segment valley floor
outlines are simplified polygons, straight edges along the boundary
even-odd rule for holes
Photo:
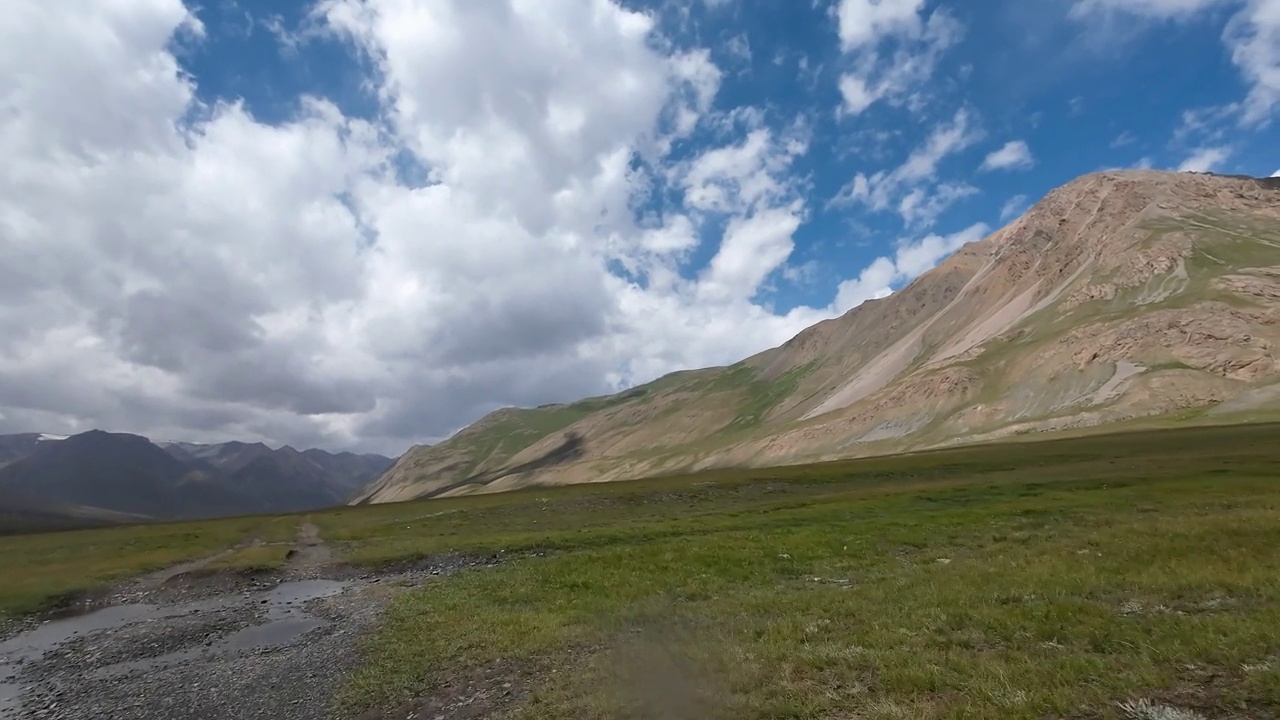
[[[1,609],[12,618],[0,659],[0,710],[18,717],[421,718],[1176,718],[1280,718],[1280,426],[1256,426],[1154,432],[987,446],[803,467],[734,472],[339,510],[308,515],[0,538]],[[42,625],[32,619],[52,606],[74,614]],[[43,633],[45,652],[18,648]]]

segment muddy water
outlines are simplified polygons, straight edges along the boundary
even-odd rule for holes
[[[22,671],[74,639],[97,633],[107,633],[131,626],[195,614],[214,612],[240,606],[253,609],[260,621],[202,646],[168,653],[149,658],[117,662],[96,667],[91,676],[108,677],[185,662],[204,656],[245,652],[292,644],[307,634],[328,626],[328,621],[307,613],[303,606],[310,601],[337,595],[347,590],[352,583],[330,580],[309,580],[283,583],[260,593],[224,595],[204,600],[174,605],[132,604],[109,607],[79,616],[50,621],[0,643],[0,719],[23,717],[22,701],[26,688]]]

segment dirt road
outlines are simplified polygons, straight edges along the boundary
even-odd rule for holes
[[[424,563],[398,572],[379,575],[335,563],[317,528],[304,523],[285,569],[268,574],[204,573],[200,570],[226,553],[124,583],[89,613],[44,622],[0,642],[0,718],[167,720],[181,718],[231,720],[245,719],[314,720],[333,717],[330,700],[359,662],[357,649],[359,637],[371,629],[394,594],[460,567],[480,565],[480,561],[458,558]]]

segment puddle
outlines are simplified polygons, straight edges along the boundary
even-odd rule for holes
[[[268,607],[268,618],[282,617],[298,606],[313,600],[334,596],[341,593],[350,587],[351,583],[331,580],[312,580],[287,583],[283,583],[264,593],[257,599],[261,604],[264,600]]]
[[[19,710],[25,683],[20,681],[19,675],[26,664],[37,662],[62,645],[78,637],[97,632],[115,630],[129,625],[241,605],[254,610],[265,611],[265,622],[239,630],[209,645],[185,649],[156,657],[118,663],[98,669],[92,676],[107,677],[212,655],[251,651],[287,645],[311,632],[329,625],[329,621],[309,615],[301,606],[311,601],[340,594],[352,586],[351,582],[312,580],[281,584],[269,590],[248,596],[231,595],[166,607],[144,604],[123,605],[106,608],[75,617],[50,621],[0,643],[0,718],[14,717]]]
[[[213,646],[212,651],[247,651],[287,644],[317,629],[329,625],[328,621],[312,617],[298,617],[278,620],[261,625],[249,627],[232,634]]]
[[[79,616],[47,622],[0,643],[0,700],[7,698],[12,691],[18,672],[23,664],[40,659],[46,654],[66,642],[78,636],[122,626],[158,613],[158,609],[154,605],[136,604],[111,607]]]
[[[193,660],[286,646],[313,631],[330,625],[329,621],[299,613],[299,617],[276,620],[242,629],[209,646],[201,646],[173,652],[154,657],[116,663],[97,669],[90,674],[94,678],[115,678],[135,672],[144,672],[165,666]]]
[[[141,604],[116,606],[69,618],[49,621],[0,643],[0,717],[16,717],[19,709],[19,700],[24,688],[18,681],[18,675],[25,664],[37,661],[62,644],[78,636],[122,626],[146,617],[157,612],[156,606]]]

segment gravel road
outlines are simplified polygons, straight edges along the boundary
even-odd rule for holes
[[[200,563],[185,564],[178,573],[160,572],[121,586],[90,612],[32,625],[0,642],[0,719],[223,720],[320,720],[333,717],[331,698],[358,664],[358,639],[372,629],[394,594],[461,567],[488,564],[474,559],[451,558],[381,575],[334,564],[314,525],[300,527],[297,550],[284,570],[267,575],[200,574]]]

